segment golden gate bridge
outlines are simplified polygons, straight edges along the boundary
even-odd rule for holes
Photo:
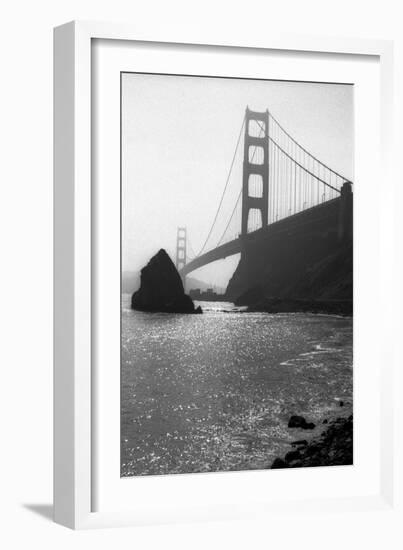
[[[219,259],[242,252],[247,236],[259,235],[272,229],[276,229],[288,219],[302,220],[315,211],[332,202],[339,201],[345,196],[352,196],[352,182],[322,162],[296,141],[269,111],[257,112],[246,108],[223,190],[211,225],[201,248],[195,254],[185,227],[177,227],[176,266],[183,277],[192,271]],[[241,186],[231,213],[224,222],[224,229],[216,235],[224,200],[229,187],[243,135],[243,172]]]

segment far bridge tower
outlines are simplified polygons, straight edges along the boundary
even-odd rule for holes
[[[178,227],[177,230],[176,254],[176,267],[179,272],[186,264],[187,252],[186,248],[187,244],[187,232],[186,227]]]

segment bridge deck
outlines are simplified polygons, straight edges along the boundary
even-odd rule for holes
[[[244,244],[248,241],[270,233],[285,230],[289,230],[291,226],[297,225],[298,226],[302,224],[314,214],[320,215],[326,211],[329,207],[336,204],[340,201],[340,197],[325,202],[318,205],[282,219],[256,231],[249,233],[245,236],[240,236],[235,239],[217,247],[197,257],[184,266],[179,272],[181,276],[185,276],[198,269],[215,261],[240,253]]]

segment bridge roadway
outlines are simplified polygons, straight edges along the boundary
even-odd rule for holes
[[[241,252],[243,246],[247,245],[247,242],[261,237],[285,231],[289,232],[308,223],[315,222],[328,215],[329,208],[339,207],[340,197],[338,197],[302,211],[282,219],[256,231],[249,233],[245,236],[240,236],[235,239],[217,247],[195,258],[184,266],[179,272],[183,278],[190,273],[210,263],[236,254]]]

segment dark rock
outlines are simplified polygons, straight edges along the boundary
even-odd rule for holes
[[[294,415],[292,416],[291,416],[288,423],[288,427],[291,428],[299,428],[304,425],[305,425],[306,421],[304,417],[295,415]]]
[[[292,446],[306,446],[308,444],[307,440],[303,439],[305,440],[299,440],[292,442],[291,443]]]
[[[291,428],[310,429],[314,429],[316,424],[312,423],[307,423],[307,422],[304,417],[296,415],[292,415],[288,423],[288,427]]]
[[[327,464],[323,464],[320,457],[315,456],[310,459],[309,464],[304,464],[304,466],[309,467],[319,467],[325,465],[329,465]]]
[[[328,424],[328,420],[326,419],[324,419],[323,422],[323,424]]]
[[[275,462],[277,468],[282,468],[286,467],[291,468],[325,466],[348,465],[353,464],[353,416],[348,418],[342,417],[336,419],[330,423],[321,436],[311,440],[306,446],[287,452],[284,459],[277,458]]]
[[[279,469],[288,468],[288,466],[285,461],[279,458],[276,458],[273,462],[271,468],[272,469]]]
[[[284,460],[287,464],[301,458],[301,455],[299,451],[297,450],[293,450],[295,451],[291,451],[287,452],[284,458]]]
[[[132,295],[131,308],[138,310],[152,312],[183,313],[203,313],[199,307],[195,310],[193,302],[189,296],[185,294],[181,278],[175,266],[165,250],[161,249],[149,262],[141,271],[140,289]]]
[[[305,451],[305,455],[308,456],[312,456],[320,452],[321,448],[321,447],[319,444],[311,443],[307,448]]]
[[[339,402],[339,406],[342,407],[344,406],[344,402],[342,400]]]

